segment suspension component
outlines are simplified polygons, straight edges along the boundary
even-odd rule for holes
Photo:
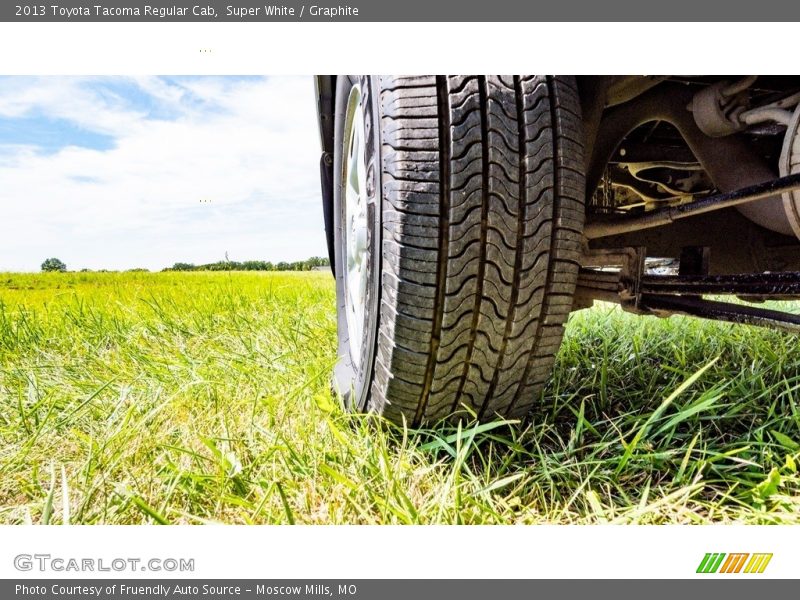
[[[722,192],[732,192],[759,184],[775,182],[776,176],[775,169],[753,147],[743,133],[713,138],[702,131],[697,122],[697,115],[686,109],[692,107],[696,94],[685,86],[669,82],[664,82],[626,103],[607,109],[599,123],[587,171],[587,188],[589,195],[593,194],[612,156],[622,140],[636,127],[652,121],[665,121],[675,127],[716,188]],[[782,194],[785,190],[777,190],[777,194],[764,198],[759,202],[736,202],[737,210],[753,223],[782,235],[800,237],[800,211],[794,201],[790,207]],[[743,126],[739,118],[746,108],[746,100],[738,97],[747,95],[747,86],[752,85],[752,76],[732,84],[719,85],[716,91],[724,105],[721,110],[726,119],[736,119],[736,128]],[[797,93],[766,106],[770,108],[783,109],[798,101]]]
[[[711,320],[715,320],[741,324],[746,324],[776,329],[796,334],[800,332],[800,316],[792,313],[758,307],[708,300],[698,297],[689,297],[677,296],[665,297],[649,295],[642,297],[639,307],[643,310],[648,310],[656,316],[669,316],[675,314],[682,314]]]
[[[665,317],[675,314],[684,314],[709,319],[769,327],[800,334],[800,315],[771,309],[704,299],[703,294],[734,295],[749,301],[796,299],[800,297],[800,272],[757,273],[719,276],[672,276],[636,274],[637,270],[631,268],[643,254],[641,249],[630,248],[606,252],[603,263],[607,263],[615,257],[621,269],[615,270],[581,267],[577,284],[575,309],[590,307],[594,299],[618,304],[628,312]],[[595,255],[582,260],[587,264],[600,262]]]
[[[796,172],[774,180],[754,185],[732,192],[713,195],[690,203],[653,210],[637,216],[602,218],[586,223],[584,234],[588,240],[668,225],[677,220],[734,206],[739,206],[760,200],[773,198],[778,194],[789,193],[793,199],[800,189],[800,165],[796,161],[793,167]],[[800,141],[798,141],[798,153],[788,160],[800,160]],[[794,200],[790,200],[792,208],[798,217]]]

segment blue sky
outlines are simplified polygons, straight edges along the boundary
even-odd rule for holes
[[[36,271],[46,257],[57,256],[72,269],[162,268],[178,261],[201,263],[224,259],[296,260],[326,253],[319,196],[318,165],[320,151],[316,124],[312,80],[307,77],[2,77],[0,89],[0,271]]]

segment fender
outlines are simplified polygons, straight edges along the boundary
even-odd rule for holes
[[[333,219],[333,168],[334,124],[334,111],[336,76],[329,75],[325,76],[315,76],[314,80],[317,109],[317,115],[322,153],[320,161],[320,179],[324,219],[328,252],[332,274],[336,276],[335,269]]]

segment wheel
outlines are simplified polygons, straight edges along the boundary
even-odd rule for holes
[[[376,412],[395,422],[413,425],[464,414],[484,420],[524,416],[538,401],[560,345],[565,321],[572,307],[584,217],[583,133],[577,94],[573,78],[544,76],[389,77],[339,76],[336,87],[334,158],[334,225],[340,359],[333,380],[349,409]]]

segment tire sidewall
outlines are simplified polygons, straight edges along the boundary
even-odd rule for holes
[[[336,281],[338,358],[334,373],[333,383],[335,391],[342,396],[346,409],[354,411],[366,411],[374,367],[375,348],[378,328],[380,299],[381,245],[381,178],[379,113],[376,95],[378,91],[374,79],[368,76],[338,76],[336,82],[333,180],[334,202],[334,250]],[[362,340],[352,340],[348,329],[346,299],[346,239],[344,191],[345,143],[345,129],[349,96],[354,85],[360,86],[365,135],[368,203],[367,258],[367,292]],[[360,364],[354,364],[351,354],[351,344],[357,344],[361,347]]]

